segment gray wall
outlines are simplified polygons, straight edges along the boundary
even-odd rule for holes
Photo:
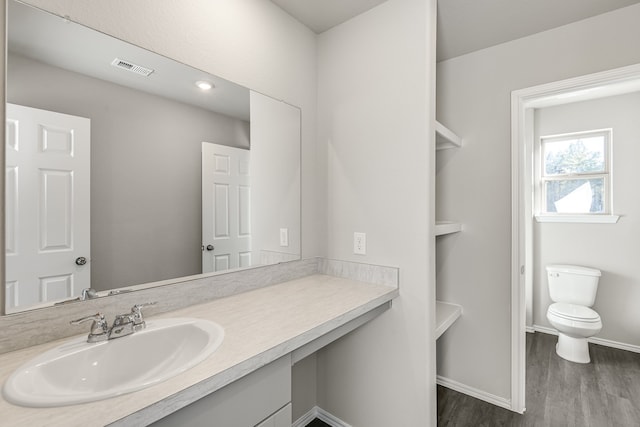
[[[552,328],[546,317],[546,311],[550,303],[545,266],[551,264],[571,264],[589,266],[600,269],[603,274],[601,278],[594,308],[602,318],[603,328],[598,338],[634,346],[640,350],[640,312],[637,308],[640,297],[640,264],[636,260],[640,259],[640,241],[633,237],[640,236],[640,200],[638,196],[640,144],[640,92],[629,94],[541,109],[535,112],[535,141],[541,136],[607,128],[613,128],[612,153],[613,214],[622,215],[617,224],[534,223],[534,258],[533,319],[534,325]]]
[[[201,141],[243,147],[249,147],[249,123],[163,98],[57,68],[18,55],[10,55],[8,62],[8,79],[7,100],[12,103],[89,118],[91,122],[91,283],[96,290],[103,290],[201,273]]]
[[[440,121],[464,138],[464,146],[445,159],[447,167],[439,167],[437,179],[437,217],[460,219],[464,224],[464,231],[452,239],[443,239],[445,247],[438,247],[437,291],[439,299],[462,304],[465,313],[438,341],[438,374],[489,395],[509,400],[511,367],[510,359],[511,231],[510,91],[640,62],[638,43],[640,39],[640,5],[635,5],[579,22],[438,63],[437,73],[437,116]]]

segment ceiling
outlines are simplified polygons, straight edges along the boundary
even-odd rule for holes
[[[212,75],[81,25],[73,23],[57,16],[22,3],[11,1],[8,5],[8,49],[10,53],[30,58],[53,66],[154,94],[244,120],[249,120],[249,90],[236,84]],[[110,65],[115,58],[154,70],[150,76],[144,77]],[[195,82],[203,80],[214,84],[215,90],[208,92],[203,92],[196,87]]]
[[[321,33],[354,17],[386,1],[387,0],[270,0],[301,22],[317,34]]]
[[[438,0],[438,19],[437,54],[438,61],[451,58],[557,27],[581,20],[640,2],[640,0]],[[384,2],[385,0],[270,0],[318,34],[327,30]]]

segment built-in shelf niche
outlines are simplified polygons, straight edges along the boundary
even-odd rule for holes
[[[436,150],[439,150],[451,148],[458,148],[462,146],[462,139],[452,131],[437,121],[436,122]],[[448,234],[460,232],[462,229],[462,224],[454,221],[444,221],[436,221],[435,228],[435,236],[440,236]]]
[[[452,131],[440,123],[436,121],[436,150],[439,150],[453,148],[458,148],[462,146],[462,139]]]
[[[462,306],[448,302],[436,301],[436,340],[462,315]],[[453,132],[440,123],[436,121],[436,150],[440,150],[452,148],[458,148],[462,147],[462,139]],[[441,236],[462,231],[463,226],[460,222],[440,220],[442,221],[436,221],[435,228],[435,236]]]
[[[435,228],[435,235],[440,236],[458,232],[462,231],[462,223],[451,221],[436,221]]]
[[[455,304],[440,301],[436,301],[436,340],[462,315],[462,306]]]

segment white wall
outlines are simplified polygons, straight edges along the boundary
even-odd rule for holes
[[[465,314],[438,340],[438,374],[498,397],[510,399],[510,262],[511,258],[510,93],[514,90],[640,62],[640,52],[637,42],[640,38],[640,5],[635,5],[586,20],[438,63],[437,76],[437,115],[439,120],[464,138],[464,147],[445,159],[446,167],[438,166],[436,210],[439,217],[460,219],[465,225],[465,230],[453,239],[443,240],[445,251],[438,251],[438,298],[462,304]]]
[[[251,193],[251,224],[253,257],[254,263],[260,260],[259,253],[264,250],[295,255],[300,253],[300,169],[299,165],[300,153],[300,110],[290,105],[251,91],[250,100],[251,118],[250,122],[251,136],[251,154],[250,171],[252,180]],[[280,228],[288,230],[288,246],[280,246]]]
[[[321,407],[352,425],[374,427],[436,425],[436,411],[434,323],[433,193],[434,104],[433,79],[435,64],[435,0],[390,0],[377,7],[320,35],[318,48],[319,90],[318,142],[325,147],[328,172],[328,257],[337,259],[395,266],[400,268],[400,297],[394,300],[392,310],[318,353],[318,402]],[[352,254],[354,232],[366,232],[367,256]]]
[[[640,259],[640,240],[629,237],[640,235],[640,199],[638,195],[640,147],[640,123],[637,119],[640,115],[640,92],[541,109],[536,111],[535,120],[536,142],[540,136],[608,128],[613,128],[612,174],[614,213],[622,216],[617,224],[534,223],[534,266],[533,319],[534,325],[552,328],[546,317],[546,312],[550,303],[545,266],[551,264],[569,264],[589,266],[600,269],[602,275],[594,308],[602,317],[603,329],[596,337],[640,348],[640,311],[637,307],[640,296],[640,264],[636,260]]]

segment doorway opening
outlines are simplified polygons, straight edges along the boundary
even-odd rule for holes
[[[640,64],[630,66],[523,89],[512,92],[511,126],[512,132],[512,233],[511,304],[512,308],[511,345],[511,400],[512,410],[521,413],[525,411],[526,332],[534,332],[531,320],[534,271],[534,220],[535,208],[534,187],[535,113],[538,109],[640,91]]]

